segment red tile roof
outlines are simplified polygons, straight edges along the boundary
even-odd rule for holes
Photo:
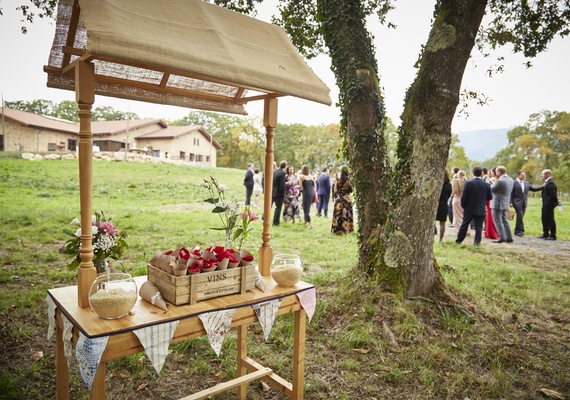
[[[196,131],[200,133],[206,138],[208,142],[212,141],[212,143],[216,149],[222,149],[221,145],[211,137],[202,126],[198,125],[192,126],[168,126],[164,129],[162,129],[152,132],[137,136],[136,139],[139,140],[153,140],[173,138],[181,136]]]
[[[9,119],[17,122],[24,126],[35,128],[39,128],[68,133],[78,133],[78,127],[77,123],[56,118],[50,117],[4,107],[0,107],[1,113],[3,113],[5,119]]]
[[[102,121],[92,121],[91,126],[93,136],[107,136],[119,134],[125,132],[127,128],[127,121],[129,130],[139,129],[151,125],[156,125],[158,129],[152,132],[137,136],[136,139],[143,139],[148,140],[173,138],[196,131],[198,131],[205,137],[208,142],[212,141],[212,143],[216,149],[222,149],[222,146],[212,138],[210,134],[200,125],[188,126],[169,126],[163,119],[140,119],[142,120]],[[79,130],[79,125],[78,123],[9,108],[4,107],[0,107],[0,114],[4,112],[4,117],[17,122],[24,126],[61,132],[78,134]]]

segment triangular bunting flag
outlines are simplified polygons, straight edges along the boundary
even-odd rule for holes
[[[62,337],[64,348],[64,355],[68,361],[68,365],[72,361],[73,353],[72,342],[73,332],[72,334],[73,325],[63,313],[62,316],[63,328]]]
[[[253,307],[264,333],[265,340],[267,340],[271,331],[276,315],[281,303],[281,299],[275,299],[268,302],[254,304]]]
[[[48,326],[47,339],[49,340],[53,336],[55,329],[55,314],[56,306],[51,296],[47,295],[46,300],[48,311],[47,309],[49,325]]]
[[[160,373],[168,353],[169,346],[175,331],[178,325],[179,320],[171,322],[142,328],[134,331],[145,350],[146,354],[157,373]]]
[[[91,390],[94,377],[100,362],[101,356],[106,346],[108,340],[108,336],[91,339],[87,338],[84,334],[80,332],[77,344],[76,345],[76,356],[82,378],[89,390]]]
[[[201,314],[199,316],[208,335],[208,339],[211,346],[218,356],[219,356],[224,338],[230,327],[235,312],[235,308],[226,310],[212,312]]]
[[[313,316],[316,306],[316,290],[313,286],[313,288],[300,292],[296,294],[299,299],[302,306],[306,312],[310,323]]]

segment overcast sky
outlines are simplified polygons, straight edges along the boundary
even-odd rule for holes
[[[484,72],[495,62],[474,52],[465,72],[463,88],[481,92],[490,99],[489,105],[481,107],[473,103],[468,106],[469,118],[457,116],[454,120],[452,130],[456,133],[474,130],[508,128],[525,123],[530,114],[546,109],[553,111],[570,111],[570,80],[568,76],[570,56],[570,40],[557,38],[546,53],[533,60],[534,67],[528,70],[523,64],[525,58],[510,53],[506,48],[501,51],[506,58],[504,74],[488,78]],[[4,15],[0,17],[0,36],[2,40],[2,58],[0,62],[0,90],[5,101],[45,99],[57,102],[64,100],[75,100],[73,92],[46,87],[46,75],[42,69],[47,62],[55,27],[54,22],[38,19],[29,27],[26,35],[20,34],[21,18],[15,8],[22,0],[0,0]],[[397,126],[402,110],[403,98],[406,90],[413,81],[416,71],[413,67],[422,45],[427,40],[434,1],[426,0],[398,0],[398,9],[388,18],[399,27],[387,30],[372,22],[369,27],[375,38],[380,77],[388,115]],[[329,107],[297,98],[288,97],[279,99],[278,119],[282,123],[301,123],[307,125],[339,123],[339,111],[334,105]],[[155,118],[178,119],[188,114],[189,109],[97,96],[94,107],[109,105],[119,110],[134,112],[142,118]],[[322,56],[307,62],[317,75],[330,87],[333,104],[338,100],[338,93],[328,57]],[[258,101],[245,106],[248,113],[262,117],[264,104]],[[274,9],[269,6],[277,1],[272,0],[261,9],[259,18],[268,20]]]

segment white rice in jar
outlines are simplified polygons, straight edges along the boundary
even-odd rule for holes
[[[111,319],[116,318],[126,315],[133,307],[137,298],[137,293],[134,291],[129,291],[118,288],[113,288],[108,290],[100,290],[90,296],[90,303],[92,308],[99,317]]]
[[[271,270],[272,277],[279,286],[287,287],[296,285],[301,279],[303,271],[303,268],[292,264],[286,264],[282,265],[274,266]]]

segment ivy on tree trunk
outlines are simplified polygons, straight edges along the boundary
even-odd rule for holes
[[[392,292],[402,296],[429,295],[442,288],[444,284],[433,254],[433,223],[451,140],[451,122],[458,104],[462,77],[486,7],[486,0],[440,1],[436,7],[436,16],[428,41],[420,58],[418,74],[406,96],[398,147],[398,164],[391,168],[383,131],[384,110],[373,46],[366,27],[361,0],[320,0],[318,4],[325,40],[332,59],[333,69],[341,93],[340,98],[347,155],[350,163],[353,183],[356,189],[359,232],[359,269]]]

